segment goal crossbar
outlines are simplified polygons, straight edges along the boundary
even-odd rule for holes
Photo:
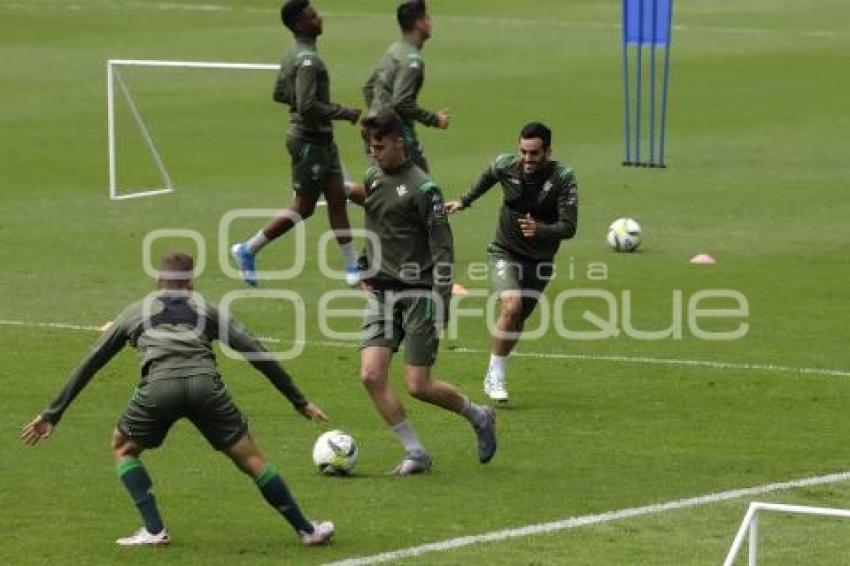
[[[253,63],[212,62],[126,59],[108,59],[107,64],[106,91],[107,97],[108,159],[109,193],[110,200],[122,200],[167,194],[175,190],[171,177],[138,108],[117,67],[143,67],[205,69],[247,70],[252,71],[263,70],[275,70],[279,68],[279,64]],[[124,99],[158,170],[163,184],[161,187],[119,194],[117,174],[116,128],[115,105],[116,85]]]
[[[757,560],[758,513],[764,511],[768,511],[798,514],[844,518],[850,518],[850,509],[842,509],[759,502],[751,502],[723,564],[725,566],[733,566],[736,557],[744,541],[748,539],[748,566],[756,566]]]

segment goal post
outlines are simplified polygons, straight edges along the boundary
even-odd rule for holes
[[[748,566],[756,566],[758,555],[758,523],[759,513],[766,511],[844,518],[850,518],[850,510],[843,509],[757,502],[751,502],[724,561],[723,566],[733,566],[744,541],[748,541]]]
[[[106,76],[109,196],[110,200],[123,200],[161,195],[174,192],[176,188],[151,133],[144,120],[141,113],[121,75],[120,67],[147,67],[197,69],[214,69],[258,71],[278,70],[279,64],[210,62],[117,59],[109,59],[107,63]],[[118,176],[118,161],[116,137],[116,96],[121,96],[127,106],[147,150],[158,172],[161,186],[132,190],[122,190]]]

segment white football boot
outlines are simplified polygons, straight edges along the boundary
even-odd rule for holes
[[[314,529],[313,533],[307,533],[299,530],[299,534],[303,544],[307,546],[314,546],[326,544],[331,538],[335,532],[334,524],[330,521],[321,521],[319,522],[312,522]]]
[[[498,403],[507,403],[509,398],[505,383],[506,380],[504,375],[495,375],[489,372],[488,372],[484,379],[484,393],[492,400]]]
[[[116,544],[123,546],[140,546],[149,545],[153,546],[166,545],[170,544],[170,537],[167,528],[163,527],[162,531],[156,534],[152,534],[147,531],[145,527],[142,527],[130,536],[117,539]]]
[[[432,465],[432,458],[426,452],[418,451],[406,453],[405,457],[401,462],[391,473],[392,475],[403,476],[423,474],[430,472]]]

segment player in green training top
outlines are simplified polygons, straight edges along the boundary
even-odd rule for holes
[[[310,522],[303,515],[279,473],[260,453],[248,429],[247,420],[236,406],[218,372],[211,344],[216,339],[240,352],[308,419],[326,421],[327,417],[318,407],[306,400],[287,373],[240,324],[193,292],[193,259],[184,253],[170,253],[162,259],[157,291],[126,308],[118,317],[72,374],[66,385],[49,407],[23,428],[21,439],[31,445],[49,437],[70,404],[99,370],[128,343],[137,350],[141,371],[141,380],[113,433],[112,453],[117,473],[142,515],[144,526],[132,535],[115,541],[122,546],[169,544],[170,536],[160,516],[152,491],[152,482],[139,457],[145,449],[158,447],[175,421],[185,417],[195,425],[213,447],[226,453],[241,471],[253,478],[266,501],[283,515],[307,545],[324,544],[334,533],[332,522]]]
[[[501,311],[492,334],[490,364],[484,380],[484,391],[493,400],[505,403],[508,399],[505,370],[507,359],[519,339],[525,321],[534,309],[541,294],[554,273],[553,261],[562,240],[571,238],[576,234],[578,213],[577,184],[573,170],[551,159],[551,130],[541,123],[529,123],[520,132],[518,153],[499,156],[482,174],[478,180],[460,200],[445,204],[449,214],[468,208],[498,182],[502,187],[503,197],[495,239],[488,247],[491,280],[501,302]]]
[[[496,452],[495,422],[492,409],[474,404],[452,385],[432,378],[431,367],[435,363],[438,346],[438,331],[447,324],[449,301],[452,287],[453,241],[439,187],[405,154],[404,127],[401,119],[393,110],[385,109],[363,121],[363,135],[375,164],[367,172],[364,185],[354,185],[349,198],[365,207],[366,228],[373,236],[368,239],[366,255],[362,259],[363,287],[369,294],[369,302],[364,317],[364,337],[361,353],[361,379],[378,412],[398,436],[407,454],[394,471],[400,476],[430,471],[432,460],[406,418],[405,410],[388,381],[389,366],[393,355],[404,341],[405,357],[404,381],[408,392],[415,398],[461,415],[471,423],[477,436],[479,461],[486,464]]]
[[[330,227],[337,231],[337,239],[346,265],[346,281],[352,285],[356,284],[356,250],[350,236],[341,164],[333,137],[332,120],[345,120],[355,125],[360,116],[360,110],[330,102],[330,83],[328,71],[317,53],[317,38],[322,32],[322,19],[307,0],[287,0],[280,10],[283,23],[294,35],[295,43],[284,53],[274,93],[274,100],[290,107],[290,127],[287,135],[286,146],[291,156],[293,183],[295,198],[292,204],[269,222],[261,231],[247,241],[233,245],[231,251],[242,272],[245,282],[252,286],[257,284],[255,256],[267,243],[284,234],[296,223],[311,216],[321,194],[326,197]]]
[[[367,109],[367,116],[374,116],[380,109],[391,108],[403,119],[406,151],[410,159],[426,173],[429,169],[423,148],[416,135],[414,124],[418,122],[430,127],[445,129],[449,127],[449,115],[447,111],[431,112],[417,105],[417,97],[423,85],[425,64],[420,52],[425,42],[431,37],[432,23],[424,0],[405,0],[397,7],[397,19],[402,32],[402,39],[392,44],[385,53],[369,77],[363,91]]]

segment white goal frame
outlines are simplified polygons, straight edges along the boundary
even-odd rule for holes
[[[758,513],[762,511],[769,511],[809,515],[850,518],[850,510],[844,509],[805,506],[757,502],[751,502],[723,564],[725,566],[733,566],[737,555],[745,539],[748,539],[748,566],[756,566],[757,560]]]
[[[140,113],[119,71],[119,67],[145,67],[205,69],[254,70],[278,70],[280,64],[207,62],[146,60],[108,59],[106,67],[107,121],[108,135],[109,200],[121,200],[139,198],[168,194],[176,190],[166,166]],[[163,186],[119,194],[115,132],[115,102],[116,86],[125,99],[147,147],[159,172]]]

